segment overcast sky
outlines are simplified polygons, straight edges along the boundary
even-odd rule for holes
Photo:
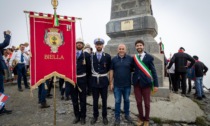
[[[203,61],[210,69],[210,62],[208,58],[210,57],[210,45],[209,41],[210,35],[210,0],[203,0],[199,2],[196,0],[152,0],[152,5],[154,16],[156,19],[158,26],[158,35],[155,39],[159,42],[159,37],[161,37],[165,47],[166,56],[169,57],[169,53],[174,53],[178,51],[179,47],[183,46],[188,54],[192,55],[198,55],[201,61]],[[110,39],[106,34],[105,24],[110,20],[111,4],[111,0],[59,0],[59,5],[57,10],[57,14],[70,16],[81,17],[82,19],[81,23],[82,27],[80,25],[79,20],[77,23],[77,37],[81,37],[81,29],[82,28],[84,39],[86,43],[93,43],[94,38],[100,37],[104,38],[106,42]],[[18,45],[25,42],[29,41],[27,34],[27,23],[25,15],[23,12],[23,10],[33,11],[47,13],[54,13],[51,4],[51,0],[0,0],[0,16],[1,14],[0,23],[1,23],[0,32],[8,29],[12,31],[12,36],[11,45]],[[204,79],[204,84],[210,88],[210,71]],[[0,41],[4,40],[3,39],[3,33],[0,37]]]

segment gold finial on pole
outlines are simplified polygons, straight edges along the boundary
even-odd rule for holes
[[[52,4],[54,10],[53,23],[53,27],[58,27],[59,25],[59,21],[57,16],[56,11],[58,4],[58,0],[51,0],[51,4]]]
[[[51,0],[51,4],[52,4],[54,10],[56,10],[58,5],[58,0]]]

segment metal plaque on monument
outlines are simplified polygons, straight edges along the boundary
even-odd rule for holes
[[[106,27],[106,31],[107,35],[111,38],[105,47],[104,51],[108,53],[112,56],[114,56],[117,54],[117,50],[118,44],[123,43],[127,46],[127,53],[132,55],[137,53],[135,47],[135,41],[139,39],[142,39],[145,43],[145,51],[153,55],[154,59],[154,63],[157,71],[159,86],[159,91],[153,96],[168,97],[169,95],[169,88],[168,84],[164,84],[164,58],[163,54],[160,54],[159,46],[157,42],[155,41],[154,37],[156,37],[158,33],[158,29],[156,21],[153,15],[151,4],[151,0],[112,0],[111,15],[111,20],[107,23]]]

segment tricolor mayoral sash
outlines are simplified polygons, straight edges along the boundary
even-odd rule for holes
[[[152,80],[152,86],[151,90],[153,91],[154,85],[154,83],[151,71],[144,63],[140,58],[137,53],[135,56],[134,54],[134,60],[139,69],[149,78]]]
[[[30,62],[31,88],[34,89],[38,86],[43,83],[48,79],[54,76],[56,76],[60,78],[62,78],[66,81],[71,83],[71,84],[75,85],[76,81],[76,55],[75,57],[76,52],[75,33],[75,18],[73,17],[62,16],[62,17],[58,15],[59,25],[59,26],[54,27],[52,22],[53,18],[53,14],[46,14],[40,13],[30,12],[29,16],[30,22],[30,40],[31,58]]]

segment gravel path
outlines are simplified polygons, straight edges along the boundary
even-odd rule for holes
[[[54,116],[53,99],[47,99],[47,102],[50,106],[50,108],[42,109],[40,109],[40,105],[38,103],[37,93],[38,91],[37,89],[33,91],[33,97],[30,96],[30,90],[25,88],[23,92],[19,92],[17,89],[17,85],[15,84],[5,84],[5,94],[9,95],[10,97],[7,103],[6,104],[6,108],[9,109],[13,110],[13,113],[8,115],[6,114],[0,116],[0,126],[53,126],[54,118]],[[80,126],[80,123],[73,125],[72,122],[74,118],[73,109],[73,107],[70,101],[60,100],[60,93],[58,88],[56,88],[56,101],[57,99],[56,108],[57,106],[56,120],[57,126]],[[210,93],[206,93],[207,99],[206,99],[202,101],[197,101],[206,114],[206,120],[210,120]],[[153,121],[151,119],[150,124],[152,126],[196,126],[195,124],[173,123],[161,124],[157,124]],[[87,105],[87,111],[86,126],[91,126],[90,121],[92,117],[92,110],[93,110],[91,105]],[[110,109],[108,109],[108,114],[109,126],[112,126],[114,123],[114,110]],[[122,118],[121,126],[132,126],[135,124],[128,124],[124,119],[124,114],[121,114],[121,120]],[[101,108],[99,111],[100,114],[99,119],[95,126],[103,126],[101,114]],[[131,114],[131,116],[134,120],[134,123],[137,119],[136,115]],[[191,94],[190,98],[193,99],[193,94]],[[92,98],[90,95],[88,98]]]

